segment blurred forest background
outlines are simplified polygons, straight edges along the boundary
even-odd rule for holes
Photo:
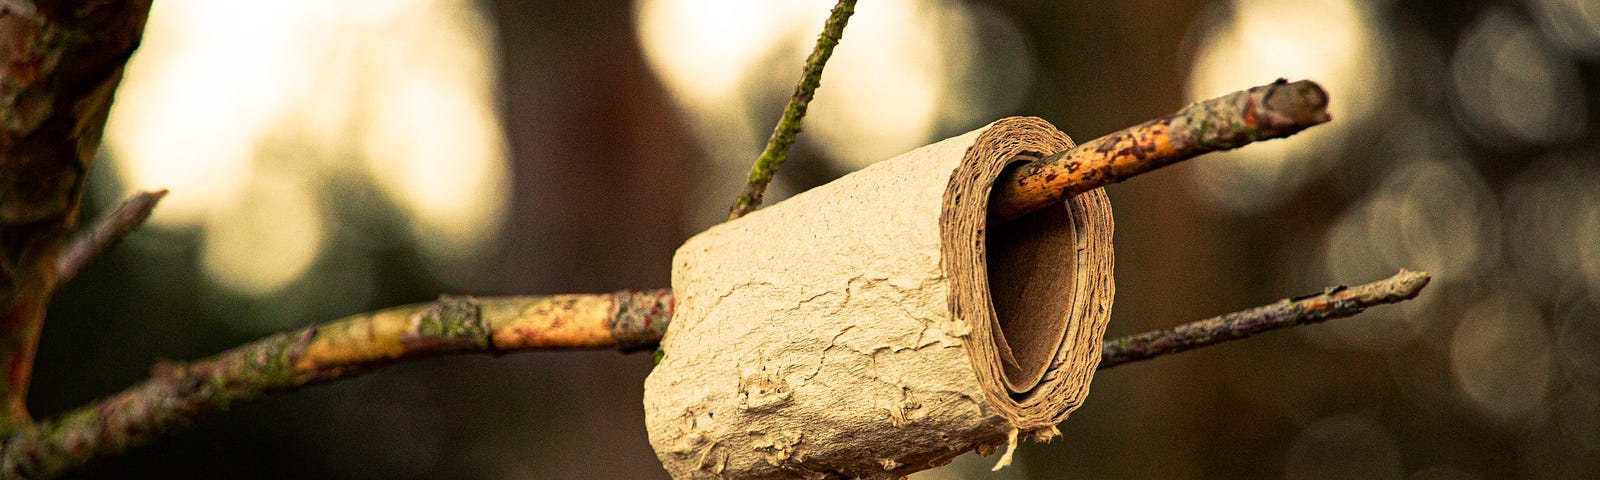
[[[1316,79],[1331,91],[1333,122],[1293,137],[1191,161],[1108,189],[1115,207],[1118,293],[1110,334],[1137,333],[1413,268],[1436,275],[1420,299],[1360,316],[1100,372],[1087,404],[1062,425],[1064,439],[1020,447],[1015,467],[992,474],[976,456],[918,478],[1351,478],[1398,479],[1597,478],[1600,471],[1600,128],[1600,4],[1592,0],[1461,1],[1391,0],[946,1],[870,0],[860,3],[777,187],[778,199],[876,161],[1009,115],[1040,115],[1081,141],[1175,111],[1186,103],[1288,77]],[[687,237],[721,220],[775,122],[832,1],[159,0],[122,88],[85,204],[89,215],[136,189],[171,188],[150,224],[60,293],[45,326],[31,401],[36,416],[49,416],[134,384],[160,359],[195,359],[276,331],[452,292],[487,295],[605,291],[668,286],[672,250]],[[650,356],[595,352],[450,358],[409,364],[239,408],[100,468],[101,478],[665,478],[644,436],[641,396]]]

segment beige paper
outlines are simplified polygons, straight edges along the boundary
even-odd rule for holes
[[[1016,433],[1043,439],[1057,434],[1055,425],[1082,402],[1096,368],[1113,292],[1110,205],[1101,189],[984,232],[988,194],[996,176],[1010,163],[1070,148],[1071,140],[1040,119],[1015,117],[895,157],[705,232],[687,241],[674,256],[675,315],[661,346],[667,354],[646,381],[645,406],[649,436],[664,466],[676,478],[893,478],[940,465],[969,450],[991,453]]]

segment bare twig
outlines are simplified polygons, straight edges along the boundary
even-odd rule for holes
[[[1318,323],[1328,320],[1356,315],[1369,307],[1412,299],[1429,283],[1430,277],[1427,273],[1402,270],[1390,278],[1354,287],[1336,286],[1317,294],[1287,299],[1268,305],[1185,324],[1169,329],[1148,332],[1105,342],[1100,370],[1128,363],[1239,339],[1270,330]]]
[[[1176,113],[1113,133],[1011,170],[997,180],[989,208],[990,222],[999,224],[1087,191],[1121,181],[1146,172],[1209,152],[1236,148],[1255,141],[1285,137],[1330,120],[1326,111],[1327,93],[1312,81],[1287,82],[1281,79],[1276,82],[1193,104]]]
[[[0,456],[0,478],[49,478],[59,476],[97,459],[113,456],[231,406],[314,383],[348,377],[400,361],[461,353],[498,353],[518,351],[565,349],[615,349],[631,351],[655,347],[665,330],[674,305],[667,290],[603,294],[489,298],[445,297],[430,303],[398,307],[350,317],[334,322],[275,335],[194,363],[157,365],[150,380],[96,403],[25,427],[5,441]]]
[[[758,208],[762,202],[765,190],[786,158],[788,151],[802,127],[802,120],[820,82],[824,67],[841,38],[849,18],[853,14],[856,0],[839,0],[831,12],[812,52],[807,60],[802,76],[789,101],[764,150],[752,167],[744,191],[736,200],[730,211],[729,220],[736,219]]]
[[[92,226],[78,233],[57,259],[57,270],[56,284],[57,288],[68,283],[78,275],[84,267],[102,256],[119,243],[150,216],[157,203],[168,193],[165,189],[140,192],[124,200],[114,208],[98,217]]]

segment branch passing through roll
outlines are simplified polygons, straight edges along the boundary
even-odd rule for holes
[[[660,459],[674,478],[895,478],[947,463],[968,450],[991,453],[1016,435],[1044,439],[1057,434],[1055,425],[1082,403],[1097,365],[1113,292],[1110,206],[1102,190],[1095,190],[988,231],[986,207],[994,180],[1009,164],[1071,147],[1071,139],[1038,118],[1013,117],[884,161],[691,238],[674,256],[673,283],[678,308],[662,344],[665,356],[646,382],[645,405],[649,437]]]

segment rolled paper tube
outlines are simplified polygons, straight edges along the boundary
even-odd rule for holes
[[[645,383],[645,411],[650,440],[663,464],[674,478],[894,478],[945,464],[970,449],[987,454],[1021,436],[1042,439],[1059,434],[1055,426],[1083,402],[1098,361],[1113,294],[1112,217],[1106,195],[1098,189],[986,231],[987,205],[992,184],[1006,166],[1071,147],[1071,139],[1041,119],[1015,116],[882,162],[690,238],[674,256],[672,285],[678,306],[661,345],[665,355]]]

